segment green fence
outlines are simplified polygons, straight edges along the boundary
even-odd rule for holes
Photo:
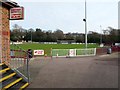
[[[71,49],[75,52],[74,53],[72,56],[76,56],[74,57],[81,56],[92,56],[96,55],[96,48],[89,48],[87,49]],[[52,49],[51,55],[54,57],[62,57],[71,56],[71,53],[70,55],[71,52],[70,51],[72,50],[70,49]]]
[[[87,56],[96,55],[96,48],[91,48],[87,49],[76,49],[76,56]]]
[[[56,56],[63,57],[67,55],[68,55],[69,49],[52,49],[52,56]]]

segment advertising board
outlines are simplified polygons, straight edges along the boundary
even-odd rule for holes
[[[44,50],[34,50],[34,55],[44,55]]]

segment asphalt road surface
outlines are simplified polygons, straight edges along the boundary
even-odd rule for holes
[[[114,54],[105,55],[90,57],[69,58],[52,58],[54,59],[48,58],[35,58],[35,59],[30,61],[30,66],[31,82],[28,88],[118,88],[118,53],[114,53]]]

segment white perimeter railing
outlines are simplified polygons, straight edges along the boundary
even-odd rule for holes
[[[86,49],[52,49],[51,53],[52,57],[72,57],[85,56],[95,56],[96,54],[96,48],[88,48]]]

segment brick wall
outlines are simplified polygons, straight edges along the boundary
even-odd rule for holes
[[[107,54],[107,49],[109,48],[105,47],[107,48],[97,48],[96,50],[96,54],[99,55]],[[112,51],[112,53],[119,52],[120,52],[120,46],[113,46],[111,47],[110,47]]]
[[[97,48],[96,51],[97,56],[98,55],[107,54],[107,48]]]
[[[2,16],[0,18],[0,38],[1,44],[0,42],[1,46],[0,44],[1,47],[0,47],[2,51],[1,53],[2,57],[1,55],[0,58],[2,61],[2,62],[6,62],[4,63],[8,64],[10,60],[10,42],[9,44],[10,40],[10,36],[9,23],[9,9],[7,7],[1,6],[0,7],[0,13]]]
[[[2,25],[1,27],[2,23],[2,11],[1,2],[0,4],[0,60],[2,60]]]

